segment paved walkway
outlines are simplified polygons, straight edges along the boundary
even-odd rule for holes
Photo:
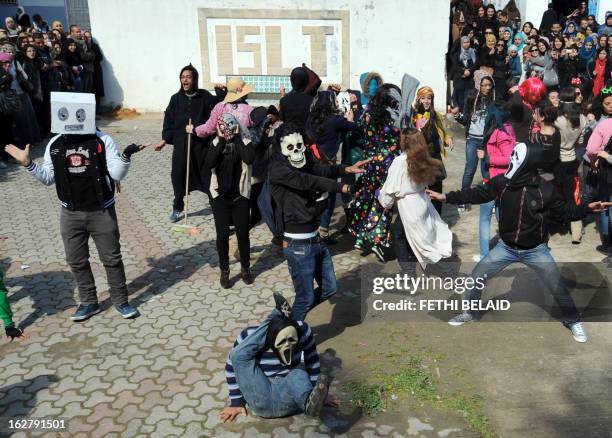
[[[255,282],[250,288],[238,279],[239,267],[232,259],[233,288],[226,290],[219,287],[212,215],[203,194],[196,193],[191,200],[192,223],[202,229],[202,234],[190,236],[173,232],[167,219],[171,205],[170,164],[171,146],[160,153],[147,150],[135,156],[133,166],[116,201],[131,299],[138,304],[143,316],[131,321],[122,320],[110,306],[104,272],[92,244],[92,264],[105,311],[81,324],[72,323],[67,317],[74,311],[76,290],[64,258],[58,220],[60,207],[53,188],[40,185],[15,164],[0,172],[0,263],[7,272],[7,285],[16,320],[23,324],[30,340],[0,344],[0,417],[65,417],[68,425],[66,436],[96,437],[163,436],[192,437],[271,436],[473,436],[462,419],[423,408],[410,409],[399,401],[396,410],[370,419],[352,408],[341,384],[349,379],[366,378],[368,357],[376,360],[386,350],[410,341],[417,348],[429,348],[446,355],[450,368],[461,364],[474,389],[485,397],[486,412],[500,436],[567,436],[566,431],[581,430],[583,436],[611,436],[610,397],[611,330],[608,324],[589,324],[591,343],[578,346],[558,323],[482,325],[454,331],[445,324],[391,324],[407,338],[388,338],[386,326],[359,323],[359,268],[363,260],[347,240],[334,248],[334,262],[340,287],[337,298],[321,306],[309,316],[317,336],[323,367],[337,375],[332,391],[344,398],[341,411],[326,409],[319,420],[298,416],[274,421],[248,417],[230,425],[220,425],[216,417],[228,398],[223,369],[227,353],[239,331],[264,317],[272,306],[272,291],[282,291],[291,297],[292,287],[281,251],[269,245],[270,234],[262,224],[251,233]],[[161,115],[148,115],[131,120],[107,121],[101,125],[122,147],[131,142],[156,142],[159,138]],[[444,213],[457,236],[457,251],[464,260],[477,252],[477,208],[459,220],[453,208]],[[553,239],[553,254],[567,260],[596,261],[602,259],[594,250],[596,233],[590,224],[582,246],[572,246],[567,235]],[[448,165],[448,187],[458,187],[462,171],[463,145],[460,141]],[[44,146],[34,151],[40,158]]]

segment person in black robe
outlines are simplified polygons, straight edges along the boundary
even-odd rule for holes
[[[177,93],[172,96],[165,111],[162,134],[162,140],[156,145],[155,150],[160,152],[166,144],[173,144],[171,178],[174,194],[173,208],[170,217],[171,222],[177,222],[184,208],[184,202],[187,166],[187,150],[188,132],[193,132],[193,127],[205,123],[210,116],[212,108],[225,97],[227,90],[221,86],[215,86],[215,96],[203,89],[198,88],[198,71],[190,64],[181,69],[179,77],[182,86]],[[210,171],[205,168],[205,159],[208,151],[210,138],[200,138],[193,133],[191,137],[191,147],[189,192],[196,190],[202,191],[208,195],[210,202]]]

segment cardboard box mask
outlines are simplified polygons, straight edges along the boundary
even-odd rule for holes
[[[96,103],[94,94],[85,93],[51,92],[51,132],[58,134],[94,134],[96,131],[95,116]]]

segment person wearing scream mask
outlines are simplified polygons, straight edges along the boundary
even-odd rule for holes
[[[276,308],[257,326],[248,327],[241,332],[228,356],[225,367],[226,380],[229,391],[229,406],[220,412],[219,418],[223,423],[232,422],[240,415],[248,415],[247,406],[255,415],[265,418],[278,418],[302,413],[316,418],[324,404],[338,407],[338,400],[327,396],[331,378],[320,371],[320,365],[315,338],[307,323],[291,318],[291,308],[281,294],[274,293]]]
[[[179,74],[180,88],[178,92],[172,96],[164,114],[164,119],[162,133],[162,139],[155,147],[155,151],[160,151],[168,144],[173,144],[171,175],[174,197],[170,221],[174,223],[178,221],[184,209],[184,197],[186,193],[185,185],[187,168],[187,154],[188,136],[191,135],[191,154],[189,186],[188,191],[198,190],[207,194],[210,201],[210,171],[205,168],[204,164],[210,138],[201,138],[191,134],[193,127],[207,121],[214,106],[225,97],[226,89],[220,86],[215,86],[215,95],[198,87],[198,71],[190,64],[181,69]]]
[[[414,106],[414,111],[413,122],[414,126],[422,132],[428,145],[432,158],[442,161],[442,158],[447,156],[446,148],[454,149],[454,140],[445,131],[441,117],[435,110],[434,101],[434,93],[431,87],[425,86],[418,89]],[[442,162],[440,174],[437,179],[429,188],[435,191],[442,191],[442,182],[446,176],[446,171]],[[432,203],[440,215],[443,207],[440,202],[436,201]]]
[[[570,329],[576,342],[587,342],[587,334],[580,320],[580,316],[568,289],[563,282],[560,271],[547,246],[547,242],[549,238],[548,221],[562,222],[581,219],[590,211],[601,211],[609,207],[612,203],[596,202],[585,204],[566,203],[563,197],[552,184],[539,177],[538,170],[542,165],[544,151],[540,145],[519,143],[512,152],[508,169],[504,174],[500,174],[490,180],[485,184],[470,189],[443,194],[429,191],[430,197],[435,200],[456,204],[467,202],[477,204],[494,201],[500,210],[499,225],[500,241],[476,266],[470,275],[472,279],[488,280],[514,262],[523,263],[535,271],[553,295],[562,313],[564,325]],[[456,316],[449,321],[449,325],[456,326],[479,320],[478,311],[467,311]],[[472,287],[467,288],[463,301],[480,300],[483,288]]]

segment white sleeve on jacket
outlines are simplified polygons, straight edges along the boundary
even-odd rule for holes
[[[126,177],[130,166],[130,161],[125,159],[120,153],[116,144],[110,136],[100,131],[97,131],[98,137],[104,142],[106,154],[107,169],[109,174],[114,180],[119,181]]]
[[[51,146],[60,135],[56,135],[49,141],[46,147],[44,155],[44,159],[43,163],[39,165],[32,160],[31,161],[30,165],[26,167],[26,170],[36,178],[37,180],[46,185],[50,185],[55,182],[54,175],[54,170],[53,165],[51,160],[50,151]]]

